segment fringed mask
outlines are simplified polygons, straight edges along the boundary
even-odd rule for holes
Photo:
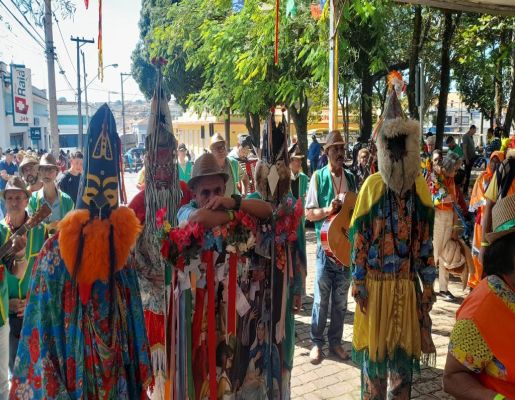
[[[383,180],[391,190],[398,194],[403,195],[412,188],[418,175],[420,174],[420,143],[419,126],[418,122],[401,118],[385,120],[379,133],[377,141],[378,149],[377,154],[379,167],[379,171]]]
[[[77,209],[88,209],[92,217],[98,217],[102,219],[109,217],[111,211],[118,207],[120,174],[120,140],[117,134],[114,117],[108,106],[104,104],[95,114],[92,118],[88,130],[85,164],[78,199]]]

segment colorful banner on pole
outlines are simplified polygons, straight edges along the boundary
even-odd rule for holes
[[[29,125],[32,119],[31,90],[32,90],[31,79],[31,71],[23,65],[16,65],[12,64],[11,67],[12,97],[13,105],[13,124],[16,126],[25,126]]]

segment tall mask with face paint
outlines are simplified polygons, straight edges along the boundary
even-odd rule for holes
[[[85,163],[78,198],[77,209],[88,209],[93,217],[108,218],[111,212],[118,207],[119,199],[120,165],[120,152],[121,144],[116,129],[114,117],[108,106],[104,104],[95,114],[92,118],[88,129],[87,142],[85,143],[86,151]]]

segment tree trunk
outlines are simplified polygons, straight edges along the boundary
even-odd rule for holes
[[[360,142],[367,142],[371,136],[373,125],[373,109],[372,104],[374,80],[370,73],[368,69],[365,69],[363,73],[362,79],[361,96],[361,122],[360,126],[361,130],[359,138]]]
[[[227,107],[224,122],[224,128],[226,145],[229,150],[231,147],[230,139],[231,127],[230,123],[231,117],[231,111],[230,107]]]
[[[511,88],[510,97],[506,114],[504,125],[504,131],[510,133],[511,129],[512,122],[515,116],[515,48],[513,48],[511,52]],[[512,41],[515,41],[515,29],[512,33]]]
[[[255,147],[258,149],[260,148],[260,119],[258,114],[246,112],[245,114],[246,120],[246,126],[249,134]]]
[[[409,64],[409,82],[407,88],[407,92],[409,112],[412,119],[419,119],[419,115],[418,108],[416,104],[416,71],[419,58],[422,29],[422,10],[421,6],[415,6],[415,14],[413,20],[413,34],[411,44],[411,48]]]
[[[452,12],[448,11],[444,11],[444,16],[445,20],[444,25],[444,30],[442,39],[441,62],[440,89],[438,104],[436,127],[436,148],[442,149],[446,118],[447,104],[448,94],[450,86],[450,75],[451,65],[450,54],[452,39],[455,27]]]
[[[502,71],[502,63],[499,57],[496,63],[496,70],[494,79],[495,91],[495,111],[496,125],[499,126],[501,122],[502,118],[503,94]]]
[[[309,110],[308,99],[305,95],[298,109],[294,105],[288,106],[288,111],[290,114],[296,129],[298,144],[301,154],[307,155],[308,141],[307,134],[308,118]],[[305,156],[302,160],[302,165],[304,172],[308,172],[307,165],[307,161]]]

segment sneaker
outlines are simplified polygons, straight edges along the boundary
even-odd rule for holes
[[[454,301],[456,300],[455,295],[454,297],[450,291],[446,291],[444,292],[440,292],[439,294],[444,300],[449,301]]]
[[[310,361],[313,365],[317,365],[320,364],[324,356],[321,348],[315,345],[313,347],[310,352]]]

